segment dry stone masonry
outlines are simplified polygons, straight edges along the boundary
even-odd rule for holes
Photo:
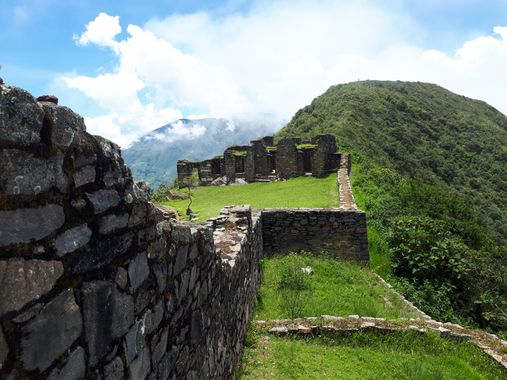
[[[367,263],[366,225],[363,212],[353,209],[319,210],[251,210],[249,206],[225,207],[219,217],[201,225],[177,223],[147,201],[146,191],[133,181],[129,168],[124,165],[118,146],[100,137],[87,134],[83,119],[52,96],[34,98],[22,89],[0,84],[0,252],[0,378],[19,379],[167,379],[231,379],[241,356],[243,338],[250,318],[260,279],[259,261],[263,254],[300,246],[323,249]],[[329,142],[330,150],[315,148],[312,160],[323,163],[336,146],[326,137],[318,137]],[[252,144],[252,158],[266,156],[265,142]],[[269,161],[254,161],[254,169],[269,174]],[[246,157],[244,172],[254,170]]]
[[[309,141],[303,141],[298,138],[281,139],[275,146],[272,135],[251,141],[249,145],[228,147],[221,156],[217,156],[209,160],[198,162],[192,162],[185,160],[178,160],[177,165],[178,179],[180,184],[184,183],[186,178],[192,175],[193,170],[197,170],[200,186],[230,184],[240,181],[252,182],[261,181],[270,181],[278,179],[286,179],[298,176],[311,175],[318,177],[322,177],[337,170],[340,164],[341,153],[337,153],[336,139],[333,135],[317,135]]]

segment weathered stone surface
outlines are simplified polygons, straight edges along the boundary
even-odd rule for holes
[[[0,172],[0,183],[2,187],[8,195],[15,195],[19,194],[28,195],[35,195],[42,192],[45,192],[54,187],[63,192],[68,188],[68,180],[63,171],[63,155],[59,153],[47,159],[37,158],[32,154],[16,149],[5,149],[0,151],[0,160],[3,166]]]
[[[112,343],[112,340],[120,337],[127,332],[134,320],[134,302],[132,297],[117,290],[114,284],[104,281],[94,281],[83,285],[82,290],[83,298],[85,334],[86,341],[88,345],[89,356],[89,362],[91,366],[95,366],[101,358],[108,353]]]
[[[95,182],[96,175],[96,171],[94,166],[86,166],[76,171],[73,176],[74,180],[75,187],[78,188],[86,184]]]
[[[42,308],[41,312],[22,329],[21,352],[21,358],[25,369],[30,370],[38,369],[42,371],[49,367],[58,357],[64,353],[81,334],[82,330],[82,319],[79,308],[75,301],[73,291],[69,289],[64,291]]]
[[[119,215],[115,214],[106,215],[101,218],[99,224],[99,234],[107,234],[111,233],[115,231],[126,227],[128,223],[129,217],[128,213],[120,214]]]
[[[161,300],[153,306],[153,310],[151,318],[151,323],[148,329],[148,334],[150,334],[157,329],[160,324],[161,323],[164,316],[164,304],[163,300]]]
[[[131,214],[128,225],[130,227],[132,227],[140,225],[145,222],[145,221],[147,214],[147,208],[146,204],[142,203],[141,203],[134,205]]]
[[[173,271],[173,274],[176,276],[180,274],[181,272],[185,267],[187,263],[188,251],[188,246],[186,245],[182,245],[184,246],[180,246],[177,250],[176,259]]]
[[[116,284],[123,290],[126,290],[128,283],[128,273],[123,267],[119,267],[116,273],[115,280]]]
[[[152,360],[153,366],[156,366],[157,364],[161,359],[165,353],[167,349],[168,334],[169,330],[168,328],[165,328],[160,335],[160,336],[155,335],[152,345]]]
[[[116,257],[126,252],[132,244],[133,236],[133,232],[128,232],[122,235],[110,237],[86,250],[75,255],[72,259],[66,266],[66,271],[70,274],[77,274],[82,273],[99,268],[111,262]]]
[[[3,365],[4,362],[8,355],[9,351],[8,343],[7,342],[4,335],[2,328],[0,326],[0,370],[2,369]]]
[[[138,357],[130,364],[129,371],[129,380],[144,380],[150,371],[151,365],[150,353],[147,345]]]
[[[152,266],[155,276],[157,283],[157,287],[159,292],[163,292],[166,289],[167,285],[167,263],[163,262],[165,263],[156,264]]]
[[[58,99],[56,96],[52,95],[42,95],[37,97],[37,101],[42,102],[47,102],[52,103],[57,105],[58,103]]]
[[[85,353],[83,347],[79,347],[71,353],[68,358],[66,363],[63,368],[59,369],[57,368],[52,371],[51,372],[47,380],[75,380],[84,379],[86,370],[85,361]]]
[[[134,358],[142,351],[146,343],[145,338],[146,330],[146,326],[145,317],[136,322],[125,336],[123,344],[127,365],[131,363]]]
[[[95,215],[101,213],[107,210],[112,207],[114,207],[119,204],[120,200],[120,196],[116,190],[107,190],[103,189],[97,191],[93,193],[86,193],[87,198],[91,203],[93,207]]]
[[[129,265],[128,270],[129,278],[132,291],[135,291],[148,277],[150,273],[148,262],[145,252],[139,254],[133,259]]]
[[[58,236],[55,242],[55,247],[57,251],[57,255],[61,257],[70,252],[72,252],[85,245],[88,243],[92,235],[92,231],[87,224],[85,224],[69,229],[59,236]]]
[[[123,361],[118,357],[117,357],[109,363],[104,367],[104,380],[123,380],[124,378],[124,368]]]
[[[0,316],[8,312],[18,310],[28,303],[49,292],[53,287],[56,281],[63,273],[63,267],[61,263],[56,261],[30,260],[18,259],[0,260],[0,287],[2,295],[0,298]]]
[[[8,86],[0,85],[0,142],[4,141],[24,146],[27,145],[40,142],[40,135],[43,123],[44,113],[42,109],[28,92],[18,88]]]
[[[67,107],[62,107],[50,102],[40,102],[45,112],[46,119],[50,121],[50,139],[51,143],[58,147],[65,148],[70,146],[74,140],[76,134],[80,132],[84,132],[86,129],[83,117],[77,114]]]
[[[10,211],[0,211],[0,246],[4,246],[19,243],[25,243],[34,240],[39,240],[49,235],[62,226],[65,220],[65,216],[63,211],[63,207],[55,204],[49,204],[41,207],[18,209]]]

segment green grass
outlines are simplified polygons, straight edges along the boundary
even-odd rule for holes
[[[205,221],[209,218],[218,216],[221,208],[227,205],[249,204],[254,208],[323,208],[338,207],[339,202],[336,181],[336,174],[330,174],[327,178],[299,177],[284,181],[268,183],[254,183],[238,186],[211,186],[199,187],[194,190],[194,199],[191,207],[193,211],[199,215],[198,221]],[[188,201],[184,200],[164,202],[164,205],[175,208],[181,216],[185,216]]]
[[[256,310],[255,319],[267,320],[293,317],[284,302],[286,298],[279,289],[278,285],[283,272],[295,260],[299,267],[311,266],[314,273],[308,276],[311,289],[308,293],[304,293],[303,301],[304,305],[303,316],[312,316],[329,315],[344,316],[354,314],[364,316],[389,318],[412,317],[418,317],[415,313],[406,310],[405,306],[393,292],[387,288],[367,269],[355,263],[329,258],[323,256],[317,257],[310,255],[291,255],[279,257],[267,258],[262,261],[263,279],[261,284],[259,301]]]
[[[385,380],[396,379],[418,380],[441,379],[471,380],[476,379],[505,379],[506,372],[478,348],[467,342],[460,343],[445,340],[432,333],[422,335],[412,332],[404,332],[384,335],[372,332],[360,332],[347,336],[331,335],[301,339],[296,337],[282,338],[262,333],[250,332],[253,336],[246,348],[238,377],[243,380],[254,379],[331,379],[356,380],[379,379]]]

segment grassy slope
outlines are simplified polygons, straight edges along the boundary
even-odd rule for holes
[[[194,212],[199,214],[199,221],[204,221],[209,218],[218,216],[220,210],[223,206],[230,205],[250,204],[254,208],[296,208],[300,207],[321,208],[337,207],[339,202],[336,185],[336,174],[332,174],[325,178],[299,177],[284,181],[269,183],[255,183],[238,186],[218,186],[199,187],[194,190],[194,200],[191,207]],[[189,201],[179,200],[175,201],[164,202],[164,205],[176,208],[180,215],[184,215]]]
[[[432,334],[422,335],[407,332],[403,334],[387,335],[383,336],[372,333],[359,333],[349,336],[324,337],[304,339],[290,338],[281,338],[263,335],[256,337],[254,344],[246,348],[243,364],[239,378],[244,379],[350,379],[358,380],[369,379],[397,380],[402,379],[418,380],[427,379],[500,379],[505,377],[505,372],[481,351],[470,344],[446,341]]]
[[[390,168],[401,174],[440,186],[466,198],[470,203],[477,206],[476,211],[495,239],[504,243],[507,236],[507,118],[486,103],[466,98],[452,93],[436,85],[421,83],[366,81],[332,87],[308,106],[298,111],[290,123],[279,133],[278,138],[290,136],[312,136],[319,133],[333,133],[336,137],[341,149],[355,153],[354,160],[362,159],[379,166]]]
[[[387,288],[367,269],[357,264],[323,257],[298,256],[298,267],[312,266],[314,272],[309,278],[312,289],[304,309],[304,316],[315,316],[326,315],[347,316],[353,314],[364,316],[389,318],[412,317],[418,317],[413,313],[406,310],[403,304],[395,294]],[[256,319],[267,320],[288,318],[281,304],[280,293],[277,286],[281,273],[288,263],[286,257],[276,257],[263,260],[263,279],[260,290],[260,300],[256,308]]]

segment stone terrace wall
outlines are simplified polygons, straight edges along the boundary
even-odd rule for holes
[[[365,213],[357,210],[323,209],[262,209],[262,219],[264,254],[268,255],[285,251],[304,250],[316,252],[325,251],[335,257],[351,259],[369,265],[368,245]]]
[[[234,367],[240,357],[242,340],[260,279],[258,263],[263,246],[259,217],[252,218],[248,209],[231,209],[210,225],[198,226],[173,223],[147,201],[145,195],[133,182],[130,171],[123,163],[118,146],[104,139],[87,134],[82,118],[67,108],[58,106],[54,97],[36,99],[21,89],[0,85],[0,153],[2,165],[0,174],[0,378],[25,379],[117,379],[232,378]]]

